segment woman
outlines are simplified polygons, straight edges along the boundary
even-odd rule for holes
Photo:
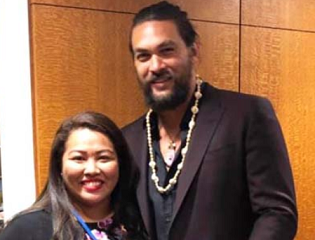
[[[93,112],[84,112],[64,121],[56,133],[51,152],[49,176],[46,186],[36,202],[28,209],[22,212],[9,222],[0,235],[0,240],[20,239],[45,240],[53,239],[57,240],[100,239],[130,240],[147,239],[138,210],[135,194],[136,190],[137,172],[131,157],[125,140],[117,126],[104,115]]]

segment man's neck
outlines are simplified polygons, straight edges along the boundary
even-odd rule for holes
[[[185,114],[190,103],[191,99],[194,94],[195,90],[195,81],[192,81],[193,85],[192,84],[190,92],[188,96],[188,97],[185,102],[180,105],[176,108],[172,110],[168,110],[162,111],[157,113],[158,117],[159,126],[160,128],[164,128],[168,133],[179,130],[181,122]]]
[[[186,101],[185,103],[184,103],[176,108],[176,109],[159,112],[158,115],[159,128],[161,129],[161,128],[170,133],[174,131],[176,132],[179,130],[180,126],[180,124],[186,111],[188,104]]]

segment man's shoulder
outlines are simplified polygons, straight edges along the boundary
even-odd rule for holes
[[[257,99],[267,99],[263,96],[261,96],[243,92],[239,92],[235,90],[231,90],[223,89],[218,88],[209,84],[207,84],[207,91],[211,93],[217,93],[221,97],[229,99],[234,99],[232,100],[238,99],[242,100]]]
[[[222,104],[226,107],[231,106],[231,107],[235,107],[237,105],[241,105],[244,107],[248,106],[250,108],[257,104],[259,105],[261,104],[265,104],[270,105],[270,102],[266,97],[252,94],[248,93],[244,93],[230,90],[220,89],[210,85],[208,85],[207,89],[207,93],[210,97],[210,99],[213,98],[218,98],[221,103]]]
[[[145,115],[142,116],[130,123],[126,125],[121,129],[124,135],[127,135],[135,133],[139,133],[140,130],[144,128],[143,127]]]

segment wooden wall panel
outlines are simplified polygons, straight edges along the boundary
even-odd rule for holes
[[[315,33],[306,33],[294,31],[290,31],[243,27],[242,31],[241,74],[241,91],[247,93],[256,94],[268,97],[273,103],[282,126],[287,143],[293,169],[297,194],[299,214],[299,230],[297,239],[304,240],[313,239],[315,235],[315,160],[315,153],[314,149],[315,143],[315,98],[314,94],[315,84]]]
[[[40,189],[45,181],[47,170],[47,163],[52,137],[61,120],[68,116],[83,110],[89,109],[103,112],[110,116],[119,126],[134,119],[135,115],[139,115],[145,110],[132,65],[132,59],[128,50],[128,33],[124,30],[129,28],[129,24],[131,20],[131,15],[76,9],[45,6],[32,6],[32,26],[33,86],[34,103],[37,158],[38,188]]]
[[[315,33],[310,33],[315,31],[315,2],[311,0],[262,1],[258,0],[197,0],[193,1],[183,0],[171,0],[189,12],[201,37],[201,62],[198,71],[204,79],[221,88],[261,95],[269,98],[273,103],[282,126],[287,142],[295,179],[299,212],[299,223],[298,240],[314,239],[315,231],[315,176],[314,150],[315,136],[315,98],[312,94],[315,88]],[[143,113],[145,109],[132,64],[132,60],[128,50],[128,37],[130,24],[134,13],[144,6],[159,1],[155,0],[83,0],[29,0],[31,13],[32,62],[35,142],[36,156],[37,190],[41,189],[46,181],[49,151],[52,139],[57,127],[64,118],[82,110],[90,109],[102,112],[108,115],[121,127]],[[241,8],[242,24],[261,27],[243,26],[239,37],[239,12]],[[305,32],[279,30],[269,28],[283,28],[301,30]],[[239,62],[241,67],[241,75],[239,79]]]
[[[219,21],[233,23],[239,23],[239,7],[240,3],[239,0],[227,0],[223,1],[219,0],[196,0],[192,1],[182,0],[170,0],[170,2],[181,5],[183,10],[184,9],[188,11],[191,18],[198,19],[214,21]],[[122,1],[104,0],[66,0],[28,0],[32,3],[51,4],[61,6],[65,6],[95,9],[113,11],[131,12],[134,13],[145,6],[149,5],[153,3],[159,2],[159,0],[126,0]]]
[[[42,188],[47,176],[48,159],[51,142],[56,129],[64,118],[81,111],[89,109],[99,111],[108,115],[120,126],[127,124],[143,113],[145,109],[134,71],[131,56],[128,49],[128,32],[133,15],[64,7],[34,4],[31,8],[32,24],[31,33],[32,37],[33,87],[35,118],[34,122],[35,134],[37,167],[36,168],[38,190]],[[202,62],[200,66],[200,74],[207,80],[219,87],[238,90],[238,28],[234,26],[201,22],[195,22],[202,40]]]
[[[221,88],[235,91],[239,91],[239,27],[232,25],[218,24],[202,22],[194,22],[196,29],[200,35],[201,47],[200,51],[201,55],[201,62],[197,71],[200,75],[203,78],[215,86]]]
[[[242,0],[242,23],[245,24],[282,28],[295,29],[304,30],[315,31],[315,0],[274,0],[270,1],[254,0]]]

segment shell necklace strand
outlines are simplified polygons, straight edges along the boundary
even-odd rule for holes
[[[199,110],[198,105],[199,101],[202,97],[201,90],[202,79],[197,75],[196,77],[197,87],[195,94],[194,92],[195,100],[194,106],[191,109],[192,115],[191,119],[189,123],[189,128],[186,139],[186,146],[181,149],[182,161],[177,165],[177,169],[173,177],[169,181],[166,187],[161,187],[159,184],[159,178],[157,175],[156,163],[155,161],[153,147],[151,130],[150,117],[152,111],[150,108],[146,115],[147,143],[148,141],[149,155],[150,159],[149,163],[149,167],[151,168],[152,173],[151,178],[153,181],[157,190],[162,194],[170,190],[177,182],[179,176],[183,167],[188,149],[191,139],[192,132],[195,126],[195,121],[197,114]]]

